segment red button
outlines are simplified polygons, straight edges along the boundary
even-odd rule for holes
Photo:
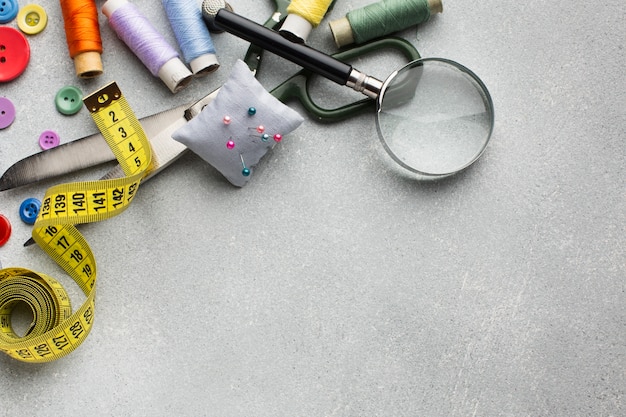
[[[0,246],[3,246],[8,240],[11,234],[11,225],[9,221],[4,215],[0,214]]]
[[[0,82],[11,81],[23,73],[28,63],[30,56],[30,48],[27,40],[19,31],[11,27],[0,26]]]

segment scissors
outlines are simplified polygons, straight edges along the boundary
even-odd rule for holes
[[[115,160],[115,157],[101,134],[97,133],[30,156],[17,162],[8,169],[0,179],[0,191],[6,190],[52,178]],[[192,104],[179,106],[141,119],[140,122],[151,143],[153,154],[153,168],[144,181],[160,172],[180,157],[187,151],[187,147],[171,138],[172,133],[199,114],[205,106],[217,96],[219,88]],[[309,89],[314,73],[302,69],[269,92],[283,103],[295,98],[300,102],[306,111],[319,121],[326,122],[337,122],[375,109],[375,100],[368,98],[333,109],[326,109],[318,105],[312,100]],[[420,58],[419,53],[411,43],[400,38],[388,37],[340,51],[332,56],[341,60],[349,60],[387,49],[400,51],[408,61]],[[275,0],[276,10],[263,26],[274,30],[278,28],[287,15],[287,10],[290,0]],[[244,61],[255,75],[259,70],[264,50],[257,45],[251,44],[246,53]],[[100,179],[118,178],[124,175],[118,164]]]

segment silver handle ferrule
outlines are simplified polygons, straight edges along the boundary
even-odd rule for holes
[[[345,85],[373,99],[378,98],[382,88],[383,82],[373,77],[367,75],[353,68]]]

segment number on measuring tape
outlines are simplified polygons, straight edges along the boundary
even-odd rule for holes
[[[105,220],[123,212],[133,200],[142,178],[150,171],[152,157],[150,144],[141,126],[118,87],[114,82],[83,99],[92,117],[124,171],[126,177],[110,180],[72,183],[54,186],[47,190],[31,235],[36,243],[68,273],[80,287],[88,299],[73,314],[69,298],[60,283],[49,276],[22,268],[0,269],[0,350],[18,360],[29,362],[48,362],[63,357],[75,349],[85,340],[93,325],[95,310],[95,286],[97,278],[97,270],[95,258],[86,240],[76,228],[76,224]],[[34,324],[23,338],[14,333],[11,321],[13,310],[20,302],[33,299]]]

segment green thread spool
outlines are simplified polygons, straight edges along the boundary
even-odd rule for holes
[[[383,0],[378,2],[350,12],[343,18],[330,22],[329,25],[337,46],[340,47],[354,43],[358,44],[399,31],[429,20],[432,14],[441,13],[443,9],[441,0]]]

